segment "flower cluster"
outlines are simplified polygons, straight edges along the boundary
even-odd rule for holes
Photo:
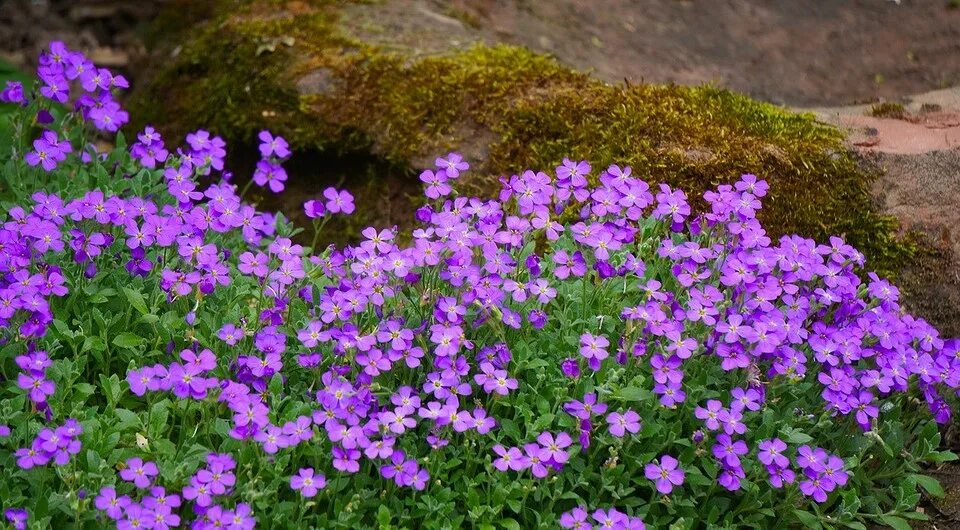
[[[593,513],[589,512],[585,506],[581,505],[576,507],[569,511],[562,514],[559,519],[559,525],[563,528],[580,530],[605,529],[640,530],[644,530],[646,526],[641,518],[629,516],[615,508],[603,509],[596,509]]]
[[[804,495],[811,497],[817,502],[825,502],[829,493],[838,487],[844,486],[848,479],[848,474],[844,469],[844,461],[836,455],[832,455],[820,448],[812,448],[806,445],[800,447],[798,451],[797,462],[805,478],[800,484],[800,489]]]
[[[49,409],[46,401],[48,397],[54,393],[56,387],[53,381],[47,378],[47,369],[53,364],[46,351],[34,351],[25,355],[21,355],[16,358],[16,363],[23,371],[18,375],[17,385],[28,393],[30,400],[39,408],[45,410]]]
[[[131,392],[141,397],[148,391],[164,391],[171,392],[180,399],[190,398],[200,400],[205,398],[209,390],[217,388],[219,381],[214,377],[204,377],[205,373],[213,369],[216,364],[216,360],[211,350],[205,349],[198,353],[191,350],[183,350],[180,354],[180,359],[184,362],[174,362],[169,365],[158,364],[151,366],[145,366],[136,370],[132,370],[127,373],[127,380]]]
[[[16,459],[17,466],[25,470],[40,466],[47,466],[51,461],[57,466],[64,466],[68,464],[72,455],[79,454],[81,447],[81,442],[79,438],[83,431],[82,425],[74,419],[68,419],[63,425],[52,428],[48,427],[41,430],[28,447],[17,449],[14,455]]]
[[[35,166],[39,165],[46,171],[51,171],[56,168],[59,163],[64,161],[73,149],[68,141],[60,139],[55,131],[45,130],[41,137],[34,140],[33,145],[34,150],[25,154],[25,161],[31,166]]]
[[[7,81],[4,89],[0,93],[0,102],[16,104],[23,106],[27,106],[28,102],[25,96],[23,84],[18,81]]]
[[[166,148],[161,135],[152,127],[148,126],[142,132],[137,135],[137,142],[130,147],[130,153],[131,157],[139,162],[144,168],[154,169],[159,164],[165,163],[170,153]]]
[[[269,131],[264,130],[259,133],[260,144],[259,149],[262,158],[258,161],[253,176],[253,182],[262,187],[268,187],[274,193],[281,193],[284,189],[284,184],[288,177],[286,172],[281,164],[283,160],[289,157],[291,153],[288,144],[284,138],[272,135]]]
[[[304,210],[307,217],[311,219],[323,218],[330,214],[334,214],[351,215],[355,210],[354,199],[351,193],[346,190],[338,190],[333,187],[328,187],[322,193],[324,200],[313,199],[309,200],[304,203]]]
[[[28,511],[22,508],[9,508],[4,511],[4,516],[14,530],[26,530],[28,518]]]
[[[75,107],[86,121],[92,123],[96,129],[107,132],[116,132],[128,121],[129,116],[113,98],[112,90],[129,88],[129,82],[121,75],[115,75],[105,68],[96,67],[83,53],[70,50],[60,41],[50,43],[48,50],[40,55],[37,74],[41,82],[39,93],[44,97],[59,104],[66,104],[71,98],[71,83],[81,86],[81,92],[74,102]],[[23,96],[15,93],[6,95],[12,101],[23,100]]]

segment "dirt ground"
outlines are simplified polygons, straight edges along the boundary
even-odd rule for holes
[[[115,69],[129,76],[134,73],[129,67],[146,57],[146,50],[139,36],[141,28],[153,18],[162,6],[162,0],[0,0],[0,58],[27,70],[33,67],[40,52],[51,40],[62,40],[72,47],[84,50],[96,64]]]
[[[713,82],[767,101],[794,106],[846,104],[879,98],[895,99],[901,96],[960,84],[960,8],[950,8],[947,0],[857,0],[841,1],[751,0],[616,0],[510,1],[488,0],[431,1],[436,10],[493,33],[498,39],[553,53],[563,61],[612,81],[629,80],[687,84]]]

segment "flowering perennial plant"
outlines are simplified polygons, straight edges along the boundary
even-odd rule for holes
[[[706,211],[695,212],[683,191],[649,184],[616,164],[595,173],[586,161],[565,160],[553,175],[529,170],[504,179],[496,200],[457,195],[455,182],[470,166],[454,152],[420,175],[427,199],[410,233],[367,227],[360,242],[344,248],[305,246],[299,232],[280,216],[255,210],[224,170],[227,148],[219,137],[198,130],[175,150],[148,126],[129,147],[118,133],[111,151],[100,153],[86,142],[88,132],[115,133],[129,118],[111,96],[127,82],[56,42],[41,58],[36,87],[8,84],[0,98],[16,107],[7,119],[10,151],[4,152],[0,247],[0,505],[10,526],[227,529],[332,527],[517,528],[773,527],[791,525],[860,528],[877,523],[900,527],[925,516],[915,510],[921,492],[942,493],[923,467],[956,458],[940,449],[936,424],[950,421],[952,397],[960,383],[960,345],[900,308],[896,286],[863,270],[863,256],[837,236],[821,244],[797,235],[771,239],[756,217],[769,184],[750,174],[705,194]],[[280,163],[292,154],[283,137],[261,132],[260,160],[250,182],[282,193],[287,176]],[[351,214],[355,207],[348,191],[328,188],[303,206],[317,231],[330,216]]]

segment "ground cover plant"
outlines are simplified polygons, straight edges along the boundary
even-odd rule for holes
[[[410,235],[385,227],[364,229],[360,243],[342,248],[320,247],[325,222],[360,209],[347,190],[328,188],[302,206],[314,223],[312,235],[243,201],[254,185],[282,194],[290,150],[284,138],[262,131],[256,172],[240,186],[224,166],[225,142],[206,131],[195,131],[177,148],[149,126],[129,146],[119,130],[130,117],[111,96],[127,82],[57,42],[42,56],[35,84],[8,83],[0,97],[13,112],[5,114],[0,242],[0,508],[12,528],[533,528],[866,527],[871,523],[907,529],[922,493],[943,493],[923,468],[957,457],[940,449],[937,422],[947,422],[960,376],[960,344],[900,309],[896,287],[866,270],[863,255],[837,236],[821,243],[796,235],[770,239],[756,218],[769,185],[753,174],[703,194],[708,209],[696,212],[682,190],[646,182],[627,167],[591,168],[587,161],[567,160],[551,174],[530,170],[504,178],[497,199],[460,196],[455,183],[471,169],[460,155],[450,152],[421,174],[426,198]]]

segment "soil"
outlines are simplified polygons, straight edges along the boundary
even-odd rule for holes
[[[851,103],[879,98],[889,99],[960,84],[960,8],[950,8],[947,0],[855,0],[840,2],[798,2],[794,0],[714,0],[701,2],[677,0],[606,0],[601,10],[593,0],[534,1],[464,0],[428,2],[433,11],[457,18],[501,41],[521,44],[554,54],[562,61],[606,79],[688,84],[711,82],[771,102],[795,106]],[[402,2],[422,11],[423,1]]]
[[[130,67],[146,57],[146,50],[138,33],[162,8],[163,0],[0,0],[0,58],[26,70],[30,70],[35,66],[38,55],[51,40],[61,40],[74,49],[83,50],[96,64],[113,69],[129,77],[134,73]]]

